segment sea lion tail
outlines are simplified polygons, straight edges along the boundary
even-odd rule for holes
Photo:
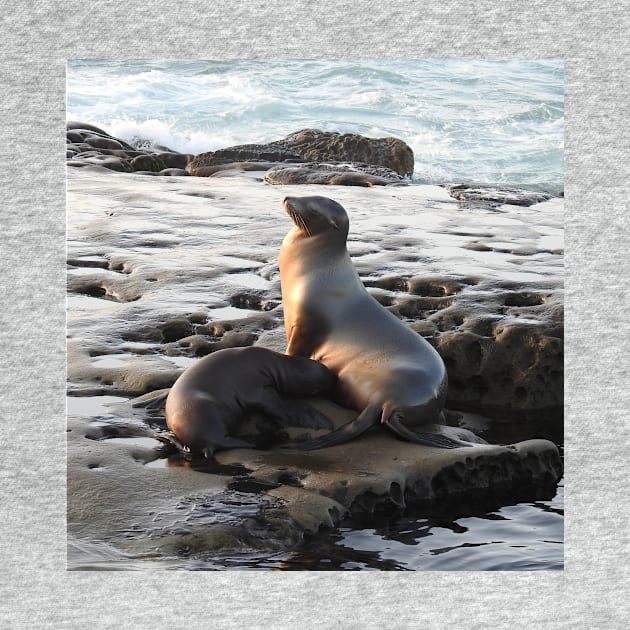
[[[334,446],[348,442],[362,434],[380,422],[381,414],[381,405],[369,405],[353,420],[333,431],[321,437],[298,443],[292,444],[291,447],[301,450],[314,450]]]

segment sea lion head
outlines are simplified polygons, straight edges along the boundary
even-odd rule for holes
[[[322,196],[311,196],[307,197],[285,197],[283,201],[284,208],[293,221],[300,237],[307,238],[329,232],[336,234],[345,241],[348,235],[349,221],[346,211],[340,204],[333,200]]]

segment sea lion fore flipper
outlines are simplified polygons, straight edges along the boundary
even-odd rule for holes
[[[294,400],[285,400],[283,403],[283,416],[284,426],[295,427],[300,427],[316,429],[326,429],[330,430],[334,429],[334,425],[332,421],[323,414],[306,403]]]
[[[301,333],[300,328],[296,323],[291,328],[288,338],[288,344],[286,350],[286,354],[290,356],[295,356],[310,357],[311,349],[306,347],[306,343],[309,337]]]
[[[238,448],[256,448],[255,444],[247,440],[230,436],[225,436],[219,440],[218,440],[216,444],[210,444],[205,447],[201,451],[205,458],[209,459],[213,457],[215,451],[219,448],[227,449]]]
[[[352,440],[379,423],[382,411],[380,405],[373,404],[365,408],[361,414],[351,421],[332,432],[321,437],[292,445],[295,448],[302,450],[313,450],[338,445]]]
[[[334,425],[327,417],[317,410],[302,401],[282,398],[278,395],[276,391],[270,388],[266,388],[260,399],[251,404],[252,408],[269,416],[276,420],[284,427],[299,427],[317,429],[333,429]]]

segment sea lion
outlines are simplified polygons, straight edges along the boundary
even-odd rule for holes
[[[286,197],[282,204],[295,224],[282,243],[279,260],[281,285],[288,355],[306,357],[319,361],[337,376],[335,399],[344,406],[361,412],[354,420],[325,436],[294,445],[307,450],[341,444],[354,438],[380,422],[404,439],[421,444],[446,448],[460,447],[467,444],[441,435],[414,432],[411,428],[439,421],[447,392],[447,375],[444,363],[435,349],[425,340],[377,302],[364,287],[346,249],[349,221],[345,209],[338,203],[324,196]]]
[[[186,449],[210,458],[216,450],[231,448],[255,448],[255,443],[234,436],[248,417],[252,416],[274,421],[282,426],[289,426],[333,429],[334,425],[322,414],[300,401],[283,399],[309,397],[328,391],[334,385],[335,377],[320,363],[301,357],[291,357],[260,347],[221,349],[202,358],[184,372],[173,385],[166,400],[166,424]]]

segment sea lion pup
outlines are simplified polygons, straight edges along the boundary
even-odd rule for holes
[[[310,397],[327,391],[333,387],[335,378],[323,365],[303,357],[291,357],[260,347],[222,349],[206,356],[187,369],[176,381],[166,398],[166,418],[168,427],[186,449],[210,458],[216,450],[231,448],[256,448],[254,443],[234,436],[249,416],[264,416],[282,426],[288,426],[333,429],[334,425],[318,411],[299,401],[283,399]]]
[[[288,355],[309,357],[322,363],[338,377],[334,396],[341,405],[361,412],[357,418],[329,434],[293,446],[308,450],[341,444],[354,438],[380,422],[405,440],[446,449],[469,445],[442,435],[415,432],[410,428],[439,422],[447,392],[447,373],[441,357],[429,343],[382,306],[367,292],[354,267],[346,249],[349,221],[345,209],[338,203],[324,196],[286,197],[282,205],[295,224],[284,239],[280,252],[279,263]]]

